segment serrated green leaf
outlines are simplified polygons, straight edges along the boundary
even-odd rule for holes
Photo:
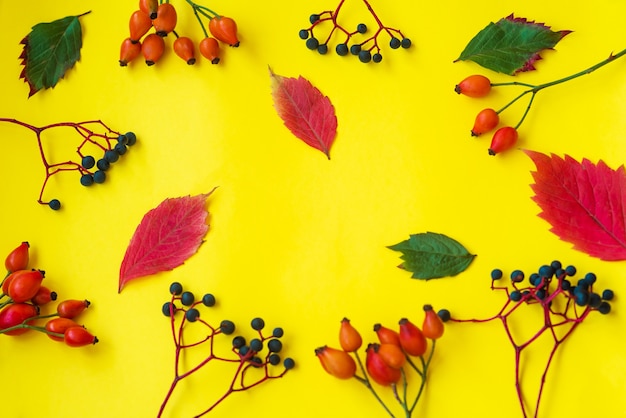
[[[24,67],[20,77],[30,84],[29,97],[43,89],[54,87],[65,74],[80,58],[80,50],[82,46],[82,31],[79,18],[87,13],[81,15],[65,17],[51,22],[36,24],[22,42],[24,48],[21,56]]]
[[[475,255],[470,253],[457,241],[442,234],[428,232],[410,235],[409,239],[388,247],[392,250],[401,252],[403,256],[399,257],[404,261],[399,267],[412,272],[412,278],[427,280],[457,275],[468,267],[474,259]]]
[[[522,18],[516,18],[512,15],[500,20],[496,23],[491,22],[470,41],[455,62],[470,60],[490,70],[511,75],[521,72],[535,70],[534,63],[542,57],[538,54],[545,49],[552,49],[565,36],[571,32],[570,30],[551,31],[549,26]]]

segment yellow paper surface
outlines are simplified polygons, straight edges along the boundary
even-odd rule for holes
[[[174,349],[168,320],[160,313],[171,282],[178,281],[195,294],[214,293],[219,304],[201,315],[213,325],[230,318],[248,339],[254,336],[248,321],[263,316],[269,328],[284,327],[284,356],[294,357],[298,366],[284,377],[227,398],[209,416],[316,417],[385,417],[386,413],[361,383],[331,378],[320,366],[313,349],[327,344],[337,348],[340,319],[348,317],[367,342],[375,342],[374,323],[394,328],[403,316],[421,325],[424,303],[451,310],[458,318],[485,318],[496,314],[505,301],[504,293],[489,290],[491,269],[532,271],[555,258],[598,276],[598,289],[611,288],[617,295],[610,315],[591,314],[558,351],[546,380],[540,417],[626,416],[623,298],[625,262],[604,262],[574,250],[552,233],[531,198],[533,161],[517,149],[496,157],[488,157],[489,135],[479,139],[468,136],[476,113],[484,107],[500,108],[521,90],[501,88],[482,100],[455,95],[453,86],[470,73],[486,74],[495,82],[517,80],[537,85],[579,71],[626,47],[621,31],[625,6],[617,1],[574,2],[512,1],[452,2],[371,1],[384,24],[400,29],[414,42],[410,50],[392,50],[382,41],[383,63],[363,65],[356,58],[310,52],[298,37],[310,14],[336,8],[334,2],[202,2],[206,6],[238,21],[240,48],[225,48],[218,66],[201,59],[189,67],[170,50],[174,35],[166,37],[167,52],[156,66],[148,67],[139,59],[122,69],[117,62],[130,14],[138,7],[134,1],[0,2],[3,37],[0,46],[2,90],[0,117],[15,118],[36,126],[99,119],[115,130],[136,132],[139,142],[109,171],[106,184],[83,188],[75,171],[52,176],[44,198],[59,198],[64,206],[57,213],[35,202],[45,175],[33,131],[1,122],[0,253],[4,255],[24,240],[31,242],[32,266],[46,271],[45,283],[65,299],[89,299],[93,305],[79,318],[101,341],[95,346],[73,349],[34,331],[19,337],[0,336],[0,388],[3,417],[154,417],[173,379]],[[617,61],[595,73],[539,93],[520,131],[519,147],[620,166],[626,154],[624,107],[626,62]],[[425,391],[413,417],[521,417],[514,384],[514,352],[499,322],[484,324],[452,324],[438,343]],[[176,270],[136,280],[117,294],[119,267],[130,238],[143,215],[166,198],[205,193],[218,186],[209,199],[210,230],[197,254]],[[452,63],[471,38],[487,24],[511,13],[551,25],[554,30],[574,30],[536,64],[539,70],[510,79],[468,62]],[[28,98],[28,85],[19,80],[21,41],[33,25],[92,10],[81,19],[84,43],[80,60],[55,87]],[[271,99],[268,66],[279,75],[307,78],[333,101],[338,120],[338,134],[329,159],[292,136],[277,116]],[[427,230],[454,237],[477,256],[467,271],[455,277],[425,283],[398,268],[400,254],[385,247]],[[163,416],[188,417],[207,409],[227,388],[233,370],[214,363],[178,385]],[[551,342],[546,339],[524,354],[523,379],[527,403],[531,411]],[[55,162],[74,157],[80,138],[68,129],[46,138],[46,150]],[[179,13],[177,33],[199,40],[204,35],[185,1],[172,0]],[[339,20],[351,27],[362,21],[376,27],[361,0],[347,0]],[[542,325],[538,306],[525,306],[526,313],[511,329],[526,337]],[[388,388],[375,387],[397,417],[404,416]],[[508,124],[517,123],[526,102],[502,114]],[[228,354],[229,337],[220,337],[215,350]],[[420,379],[410,377],[409,393],[417,389]],[[196,357],[180,363],[188,368]]]

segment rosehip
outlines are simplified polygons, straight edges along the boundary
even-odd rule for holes
[[[96,344],[98,341],[98,339],[83,327],[79,326],[75,326],[67,329],[64,334],[64,341],[68,346],[73,347],[79,347],[92,344]]]
[[[400,327],[399,338],[402,349],[408,354],[412,356],[421,356],[426,352],[427,342],[421,330],[415,325],[405,318],[402,318],[399,322]]]
[[[455,92],[469,97],[476,98],[483,97],[487,95],[490,91],[491,87],[491,82],[487,77],[480,75],[471,75],[463,80],[455,86]]]
[[[499,115],[495,110],[490,108],[486,108],[479,112],[475,120],[474,125],[471,131],[471,136],[479,136],[484,133],[488,132],[492,130],[498,125],[499,121]]]
[[[21,244],[9,253],[5,260],[5,266],[8,272],[13,272],[18,270],[22,270],[27,268],[29,260],[29,242],[22,242]]]
[[[176,54],[182,59],[189,65],[193,65],[196,62],[194,45],[192,40],[187,37],[178,37],[173,43],[173,48]]]
[[[119,63],[121,67],[127,66],[127,64],[136,58],[141,53],[142,49],[141,44],[137,42],[133,43],[130,38],[126,38],[122,43],[120,50],[120,56]]]
[[[50,333],[60,334],[64,334],[66,330],[72,327],[80,327],[80,325],[71,319],[67,318],[60,318],[55,318],[48,321],[45,326],[46,331]],[[64,336],[60,337],[55,335],[47,334],[49,338],[50,338],[56,341],[64,341]]]
[[[319,359],[325,371],[336,378],[343,379],[348,379],[354,376],[356,372],[356,361],[345,351],[326,346],[315,349],[315,354]]]
[[[220,50],[218,41],[214,38],[210,37],[206,37],[200,41],[199,46],[199,50],[201,54],[213,64],[218,64],[220,60],[219,55]]]
[[[139,3],[139,8],[147,14],[148,14],[151,19],[157,18],[158,0],[140,0]]]
[[[444,331],[444,326],[443,322],[431,305],[428,304],[423,307],[425,314],[424,320],[422,326],[422,332],[425,337],[434,340],[439,338],[443,335]]]
[[[380,344],[370,344],[366,350],[366,368],[369,375],[375,382],[383,386],[389,386],[398,382],[402,375],[400,369],[394,368],[387,364],[379,352]]]
[[[499,129],[493,135],[490,147],[488,151],[492,156],[507,150],[513,147],[517,141],[518,137],[518,133],[516,129],[512,127],[507,126]]]
[[[231,18],[223,16],[217,16],[210,19],[209,24],[209,29],[212,35],[219,40],[227,44],[232,47],[238,47],[240,43],[237,37],[237,26],[234,20]]]
[[[37,306],[41,306],[46,304],[52,301],[56,300],[57,296],[56,292],[51,291],[50,289],[45,286],[40,286],[40,287],[36,294],[32,297],[31,302]]]
[[[152,24],[154,27],[157,35],[163,37],[174,30],[176,26],[177,20],[177,13],[174,7],[171,3],[163,3],[158,6],[156,19],[153,19]]]
[[[164,53],[165,45],[163,38],[155,33],[150,33],[152,34],[147,35],[142,44],[141,49],[143,55],[145,59],[146,64],[150,66],[154,65],[161,57]]]
[[[60,317],[64,318],[68,318],[72,319],[78,315],[88,307],[90,306],[90,302],[87,300],[79,300],[69,299],[61,302],[57,305],[57,312]]]
[[[387,344],[380,344],[378,351],[379,354],[385,363],[389,366],[395,369],[399,369],[403,367],[406,361],[406,357],[404,352],[402,350],[398,345],[386,343]]]
[[[362,338],[358,331],[352,326],[348,318],[343,318],[340,329],[339,338],[340,344],[343,350],[348,352],[352,352],[357,351],[361,347],[362,343]]]
[[[376,333],[381,344],[392,344],[400,346],[399,334],[395,331],[385,327],[380,324],[374,324],[374,330]]]
[[[138,43],[143,36],[152,28],[152,22],[148,14],[141,10],[137,10],[132,13],[129,22],[129,28],[130,40],[134,43]]]
[[[29,318],[34,318],[40,313],[37,307],[33,305],[25,303],[14,303],[6,306],[0,313],[0,331],[23,324],[29,324],[34,321],[34,319],[29,321]],[[20,335],[30,330],[28,328],[16,328],[16,329],[3,333],[12,336]]]
[[[45,272],[41,270],[31,270],[29,271],[25,271],[21,274],[15,276],[9,283],[7,291],[8,296],[15,302],[19,303],[28,301],[36,295],[40,287],[45,274]]]

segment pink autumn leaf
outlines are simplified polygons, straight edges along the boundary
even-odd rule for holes
[[[330,148],[335,139],[337,131],[337,120],[334,108],[328,97],[324,95],[306,79],[301,76],[297,78],[285,77],[276,74],[270,69],[272,95],[277,113],[283,121],[286,127],[297,137],[310,146],[323,152],[330,160]]]
[[[181,265],[198,250],[208,230],[207,219],[206,201],[212,191],[206,194],[166,199],[155,208],[146,213],[132,237],[123,259],[120,269],[118,293],[130,281],[137,278],[171,270]]]
[[[526,154],[533,160],[538,170],[532,173],[535,183],[531,186],[535,194],[533,199],[543,211],[538,215],[552,225],[551,231],[565,241],[572,243],[576,249],[603,260],[613,261],[626,259],[626,172],[623,165],[616,170],[611,169],[602,160],[595,164],[586,159],[579,163],[569,156],[561,158],[553,154],[549,156],[538,152],[526,150]]]

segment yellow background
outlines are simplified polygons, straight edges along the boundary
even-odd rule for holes
[[[333,1],[295,2],[199,2],[238,21],[241,47],[224,50],[221,64],[186,66],[171,50],[152,68],[138,60],[125,69],[118,66],[118,54],[135,1],[0,1],[2,94],[0,116],[15,118],[39,126],[55,122],[101,119],[115,130],[136,132],[139,141],[110,172],[106,184],[84,189],[73,172],[52,177],[46,198],[58,197],[65,206],[57,213],[35,203],[44,173],[33,132],[7,124],[1,124],[0,253],[7,253],[23,240],[31,242],[32,266],[46,270],[46,283],[63,298],[88,298],[93,306],[79,318],[101,341],[95,346],[72,350],[35,332],[19,337],[0,337],[2,417],[154,417],[171,381],[174,352],[167,319],[160,313],[171,281],[180,281],[197,295],[213,292],[219,301],[209,319],[231,319],[250,337],[249,320],[256,316],[285,329],[285,354],[296,359],[298,366],[284,377],[225,400],[212,416],[315,417],[386,416],[362,384],[328,377],[313,354],[321,344],[336,346],[340,319],[348,316],[367,342],[375,340],[372,324],[379,322],[392,328],[402,316],[421,324],[423,303],[447,308],[460,318],[490,316],[504,303],[504,294],[490,291],[489,273],[494,267],[530,272],[554,258],[598,274],[598,288],[612,287],[617,295],[611,315],[592,314],[560,350],[549,375],[540,415],[548,417],[626,416],[624,371],[626,367],[623,308],[624,262],[603,262],[576,251],[550,232],[531,196],[533,162],[518,149],[496,157],[487,156],[489,138],[472,139],[469,134],[475,113],[486,106],[500,108],[518,91],[500,88],[487,98],[474,100],[454,94],[453,86],[470,73],[488,74],[494,82],[511,80],[470,63],[451,63],[484,25],[512,13],[545,22],[557,30],[574,30],[537,64],[538,71],[520,75],[517,80],[538,84],[581,70],[626,47],[622,31],[625,5],[619,0],[575,1],[371,2],[385,24],[401,29],[414,42],[410,51],[383,49],[383,63],[365,65],[352,58],[307,51],[297,31],[308,26],[308,15],[336,7]],[[541,92],[520,131],[520,147],[620,166],[626,154],[624,110],[626,61],[617,61],[593,74]],[[513,384],[513,351],[498,323],[450,325],[437,347],[426,391],[414,417],[521,416]],[[174,271],[136,280],[117,294],[119,266],[133,232],[145,213],[166,198],[205,193],[219,185],[209,202],[211,228],[198,253]],[[21,40],[34,24],[89,11],[81,20],[84,38],[81,61],[53,88],[27,99],[28,85],[19,80]],[[272,105],[268,64],[278,75],[306,77],[333,101],[338,119],[338,133],[330,159],[296,139],[283,125]],[[410,274],[397,268],[400,254],[385,247],[427,230],[452,236],[478,256],[467,271],[453,278],[427,282],[410,279]],[[184,417],[200,412],[211,403],[210,388],[226,384],[227,372],[219,370],[189,379],[176,390],[165,416]],[[172,1],[179,11],[178,32],[200,40],[201,31],[184,0]],[[348,0],[340,18],[345,24],[372,23],[360,0]],[[530,402],[534,399],[542,360],[534,355],[525,369]],[[51,138],[52,154],[74,151],[76,136]],[[539,327],[535,314],[514,329],[524,332]],[[502,115],[510,125],[518,121],[523,105]],[[400,412],[387,391],[381,390],[395,411]],[[546,353],[547,345],[538,345],[537,355]]]

